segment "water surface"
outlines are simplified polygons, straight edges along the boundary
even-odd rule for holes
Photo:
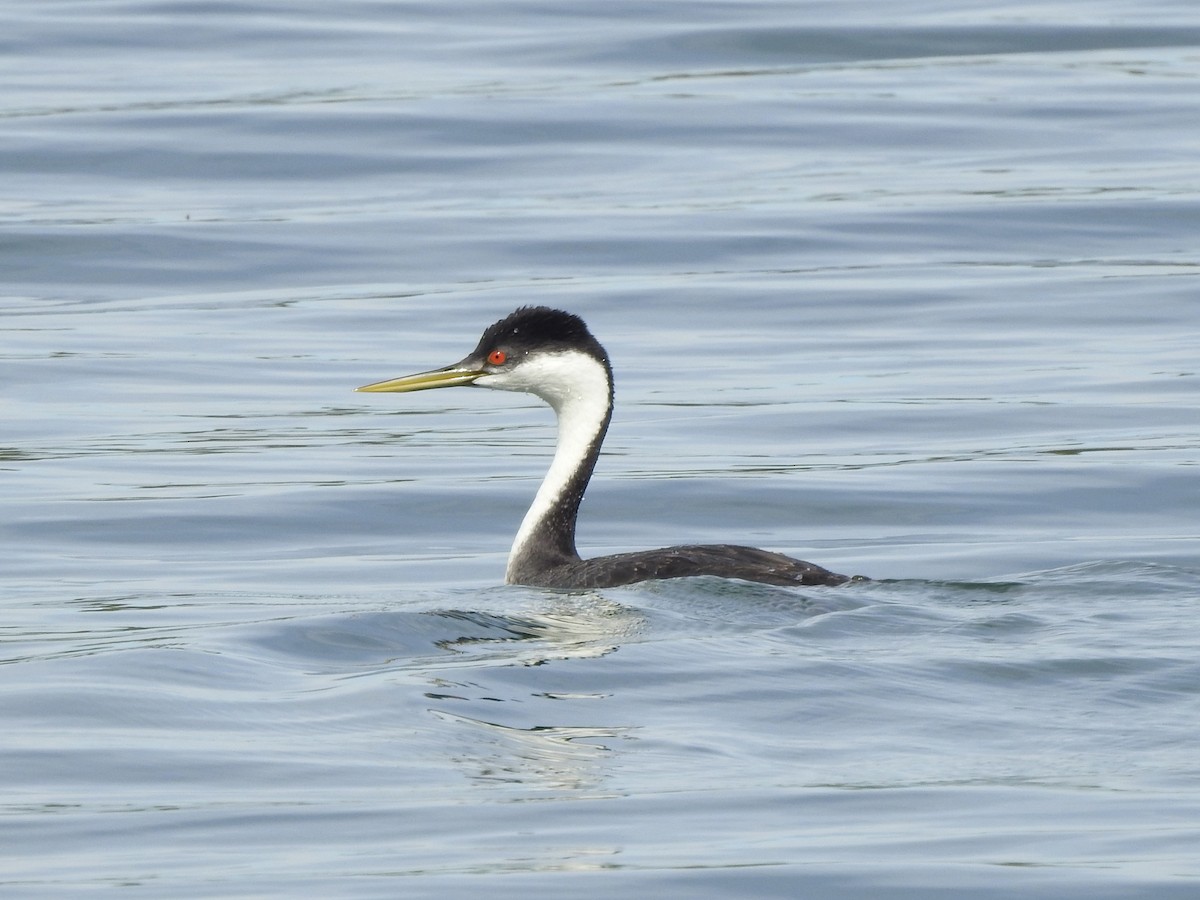
[[[621,3],[556,10],[537,4],[312,4],[26,3],[5,28],[0,268],[2,541],[0,882],[7,897],[90,895],[103,888],[177,897],[611,896],[716,897],[1193,897],[1197,887],[1200,539],[1196,166],[1200,22],[1189,4],[1034,3],[1017,6],[851,3]],[[501,585],[508,544],[548,461],[553,416],[531,398],[464,390],[402,396],[354,395],[353,386],[458,360],[488,323],[526,302],[570,308],[587,319],[616,364],[618,409],[580,524],[580,547],[595,554],[688,541],[751,542],[876,580],[844,589],[789,590],[702,578],[578,594]]]

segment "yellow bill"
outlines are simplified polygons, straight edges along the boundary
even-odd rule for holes
[[[456,365],[436,370],[410,375],[366,385],[356,388],[357,392],[409,392],[471,384],[486,373],[480,370],[465,368]]]

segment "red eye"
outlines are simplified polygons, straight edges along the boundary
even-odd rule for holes
[[[504,364],[507,358],[506,352],[498,349],[490,352],[486,360],[492,365],[497,366]]]

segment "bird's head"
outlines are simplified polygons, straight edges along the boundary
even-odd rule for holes
[[[461,361],[443,368],[366,385],[356,389],[363,392],[409,392],[464,385],[531,393],[542,398],[559,412],[572,401],[594,399],[599,391],[611,399],[611,367],[606,353],[578,316],[546,307],[523,307],[486,329],[475,349]]]

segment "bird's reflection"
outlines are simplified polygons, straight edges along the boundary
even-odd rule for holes
[[[435,641],[437,646],[470,664],[469,677],[454,678],[442,667],[425,696],[438,704],[429,711],[447,727],[457,749],[450,755],[475,782],[493,785],[516,785],[542,792],[601,792],[611,756],[620,742],[631,737],[633,727],[613,724],[578,724],[606,711],[598,704],[609,698],[606,694],[554,689],[559,664],[602,658],[618,650],[622,640],[637,634],[644,620],[634,610],[593,597],[577,602],[563,602],[546,611],[507,615],[475,611],[443,611],[435,614],[449,622],[469,625],[468,633]],[[512,667],[546,667],[533,674],[513,676]],[[531,686],[537,689],[516,694],[513,681]]]
[[[550,791],[565,791],[576,795],[580,792],[594,792],[601,788],[604,780],[606,759],[612,752],[617,741],[628,738],[633,728],[617,726],[540,726],[518,727],[432,709],[434,715],[446,722],[469,730],[471,749],[453,758],[467,769],[471,778],[484,783],[513,784]]]

